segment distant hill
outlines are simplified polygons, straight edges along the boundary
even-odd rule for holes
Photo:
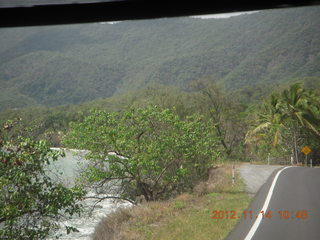
[[[247,15],[243,15],[226,19],[200,19],[187,17],[150,20],[126,21],[114,24],[88,24],[59,26],[0,29],[0,110],[38,105],[53,106],[69,103],[75,104],[95,99],[108,97],[134,89],[140,89],[150,83],[173,85],[185,90],[189,90],[189,82],[199,78],[207,78],[216,79],[226,90],[233,90],[260,83],[267,84],[281,83],[304,77],[320,77],[320,7],[307,7],[303,8],[269,10]]]

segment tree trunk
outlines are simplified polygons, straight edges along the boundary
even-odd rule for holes
[[[139,181],[137,183],[137,189],[136,189],[137,191],[136,196],[140,196],[142,195],[144,196],[146,201],[154,200],[153,198],[153,194],[151,190],[150,190],[148,185],[146,183]]]

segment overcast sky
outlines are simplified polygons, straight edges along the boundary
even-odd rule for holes
[[[228,18],[245,14],[251,14],[259,12],[260,11],[246,11],[248,12],[243,12],[227,13],[217,14],[205,15],[191,16],[191,17],[204,19],[208,19],[212,18],[217,19],[221,19]],[[114,24],[119,22],[120,21],[117,21],[113,22],[100,22],[100,24]]]
[[[206,19],[213,18],[217,19],[224,18],[229,18],[235,16],[237,16],[245,14],[252,14],[257,12],[259,11],[251,11],[247,12],[243,12],[227,13],[217,14],[205,15],[193,16],[191,17]]]

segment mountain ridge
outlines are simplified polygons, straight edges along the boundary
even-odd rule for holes
[[[227,90],[235,90],[256,83],[272,84],[284,82],[299,78],[320,76],[320,14],[320,7],[306,7],[300,8],[268,10],[224,19],[202,19],[187,17],[149,20],[127,21],[111,24],[92,24],[4,29],[0,29],[0,81],[1,87],[0,110],[34,105],[55,106],[69,103],[76,104],[100,98],[105,98],[134,89],[139,89],[150,83],[173,85],[188,91],[190,82],[200,78],[209,78],[216,81]]]

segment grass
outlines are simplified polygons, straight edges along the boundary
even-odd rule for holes
[[[214,210],[231,211],[241,212],[249,206],[250,198],[244,191],[244,184],[238,176],[235,186],[231,182],[231,166],[227,165],[214,170],[212,175],[206,183],[200,184],[196,192],[191,194],[185,193],[171,200],[159,202],[151,202],[135,207],[120,210],[115,212],[113,216],[109,216],[99,224],[101,229],[97,226],[95,235],[102,238],[95,237],[95,240],[109,239],[128,240],[144,239],[145,240],[182,240],[190,239],[194,240],[213,239],[224,239],[237,223],[238,219],[211,219]],[[113,239],[109,233],[106,237],[107,232],[113,232],[117,234]],[[106,231],[106,227],[111,227],[113,231]],[[123,222],[116,222],[118,218]]]

